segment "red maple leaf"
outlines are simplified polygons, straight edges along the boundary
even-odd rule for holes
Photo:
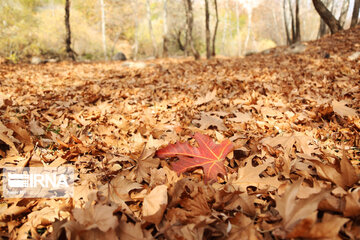
[[[233,150],[233,145],[231,141],[227,139],[223,141],[219,144],[214,143],[214,141],[208,136],[199,133],[195,133],[194,138],[198,144],[199,148],[191,146],[189,143],[184,143],[178,142],[175,144],[170,144],[166,147],[157,151],[156,154],[159,158],[178,157],[179,161],[174,162],[171,164],[173,169],[179,174],[193,168],[202,167],[204,171],[205,176],[204,181],[206,182],[210,180],[216,180],[218,174],[225,175],[226,171],[223,163],[225,158],[227,154]]]

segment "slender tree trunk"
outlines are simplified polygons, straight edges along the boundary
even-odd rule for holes
[[[163,57],[168,57],[168,50],[167,46],[168,38],[167,40],[168,32],[167,15],[168,15],[167,10],[167,1],[169,0],[164,0],[163,5],[163,14],[164,12],[163,19]]]
[[[216,21],[213,35],[212,42],[212,56],[215,56],[216,54],[216,37],[219,20],[218,12],[217,1],[218,0],[214,0],[214,4],[216,15]]]
[[[248,19],[248,28],[247,35],[245,40],[244,49],[245,53],[246,53],[248,45],[249,39],[250,39],[252,24],[252,9],[250,9],[248,13],[249,18]]]
[[[179,48],[181,51],[185,51],[186,50],[184,45],[183,45],[181,41],[181,37],[182,33],[180,29],[176,34],[176,38]]]
[[[293,11],[292,4],[291,0],[288,0],[289,7],[290,11],[291,19],[291,44],[295,43],[294,42],[295,37],[296,33],[295,30],[296,32],[295,25],[295,21]]]
[[[294,43],[302,41],[301,40],[300,24],[299,11],[299,0],[296,0],[295,13],[295,28],[296,28],[295,32]]]
[[[133,59],[135,60],[137,59],[138,51],[138,46],[139,46],[138,42],[139,36],[138,37],[139,33],[138,25],[139,25],[137,13],[137,0],[134,0],[130,2],[133,4],[131,4],[133,12],[135,33],[134,36],[133,54]]]
[[[105,60],[107,60],[107,55],[106,50],[107,52],[106,39],[106,30],[105,25],[106,27],[105,17],[104,0],[100,0],[101,14],[101,21],[102,37],[102,41],[104,56]]]
[[[241,54],[240,34],[240,30],[239,17],[240,17],[239,14],[239,1],[236,1],[236,7],[235,11],[236,15],[236,30],[237,34],[236,37],[237,35],[238,49],[238,56],[242,55]]]
[[[186,0],[184,0],[184,5],[186,17],[185,30],[185,41],[183,45],[184,50],[185,54],[185,56],[190,56],[190,51],[188,46],[190,41],[190,36],[188,20],[189,21],[188,13],[188,9]],[[180,31],[179,39],[179,43],[181,43],[181,33]]]
[[[184,0],[185,2],[186,11],[187,21],[187,28],[188,32],[187,34],[188,38],[188,42],[190,45],[191,51],[196,60],[197,60],[200,58],[200,54],[199,53],[196,49],[194,45],[194,41],[192,32],[193,28],[193,17],[192,4],[191,0]]]
[[[349,8],[349,0],[344,0],[342,6],[340,15],[339,20],[341,26],[344,27],[346,20],[347,13]]]
[[[283,0],[283,10],[284,24],[286,36],[287,41],[287,45],[289,45],[291,43],[289,30],[288,27],[288,23],[286,13],[286,0]]]
[[[312,0],[314,6],[316,10],[320,16],[329,27],[332,34],[333,34],[341,30],[342,30],[342,28],[340,24],[332,14],[321,1],[322,0]]]
[[[149,27],[149,31],[152,42],[153,48],[153,56],[157,57],[157,48],[155,38],[153,32],[152,26],[151,15],[150,0],[147,0],[146,3],[147,15]]]
[[[357,24],[359,15],[360,1],[360,0],[355,0],[354,5],[352,16],[351,23],[350,27],[353,27]]]
[[[206,36],[206,55],[207,59],[209,59],[211,58],[210,39],[210,28],[209,23],[210,19],[209,10],[209,5],[208,0],[205,0],[205,18]]]
[[[229,13],[228,15],[229,9],[229,0],[224,0],[226,5],[225,15],[224,19],[225,17],[224,28],[222,34],[222,54],[226,55],[225,54],[225,42],[227,33],[227,29],[229,20]]]
[[[70,20],[70,8],[71,4],[70,0],[66,0],[65,7],[65,19],[66,37],[65,41],[66,45],[66,52],[68,56],[69,57],[73,60],[75,60],[76,53],[75,53],[71,47],[71,37]]]

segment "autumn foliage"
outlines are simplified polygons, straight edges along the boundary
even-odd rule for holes
[[[180,143],[172,144],[164,148],[157,151],[156,155],[160,158],[174,157],[178,157],[180,160],[176,162],[172,163],[173,170],[179,174],[183,172],[192,168],[201,167],[203,168],[205,177],[205,182],[212,180],[216,180],[218,174],[226,175],[224,163],[225,158],[228,153],[233,150],[233,144],[227,139],[223,141],[219,144],[215,144],[211,138],[205,135],[196,132],[194,136],[199,146],[198,148],[190,146],[188,143]]]
[[[63,166],[74,167],[76,174],[74,196],[70,199],[20,199],[0,198],[0,226],[2,238],[11,239],[156,239],[360,239],[360,209],[359,158],[360,154],[359,83],[360,59],[356,52],[359,48],[360,26],[351,30],[340,32],[317,41],[305,43],[306,51],[294,53],[284,46],[243,58],[216,58],[211,60],[161,59],[143,62],[51,63],[40,65],[0,65],[0,167],[16,166],[21,167]]]

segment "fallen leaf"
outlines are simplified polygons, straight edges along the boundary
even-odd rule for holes
[[[225,140],[219,144],[215,144],[213,140],[209,137],[205,135],[199,133],[195,133],[194,138],[197,142],[199,146],[198,148],[191,146],[187,143],[181,143],[171,144],[164,148],[157,151],[156,154],[159,158],[178,157],[179,161],[172,163],[173,169],[179,174],[184,172],[192,168],[198,167],[202,167],[204,171],[205,177],[203,181],[216,180],[218,174],[225,175],[226,171],[224,165],[224,160],[228,153],[233,150],[233,144],[229,140]]]
[[[264,172],[264,170],[271,166],[271,162],[265,162],[259,166],[253,167],[251,161],[254,155],[252,155],[245,160],[247,166],[243,167],[239,167],[238,173],[232,175],[229,179],[229,183],[233,186],[238,190],[244,192],[248,186],[252,186],[262,190],[267,188],[272,189],[276,189],[280,186],[281,182],[278,180],[278,176],[268,177],[260,177],[260,174]]]
[[[207,129],[212,126],[214,127],[218,127],[216,128],[221,131],[226,131],[227,129],[227,128],[224,124],[222,119],[218,117],[209,115],[210,114],[202,113],[201,116],[200,120],[194,120],[193,122],[198,124],[200,125],[200,129]]]
[[[308,218],[304,219],[298,224],[297,223],[296,227],[285,237],[291,239],[295,238],[318,239],[341,239],[339,236],[339,232],[341,228],[345,223],[350,220],[337,215],[333,215],[328,213],[324,213],[324,215],[320,222],[315,222],[316,219],[312,218]],[[316,217],[316,212],[314,213],[315,217]]]
[[[135,160],[137,164],[133,171],[134,174],[137,182],[141,183],[144,180],[148,182],[149,182],[150,178],[149,173],[150,169],[159,167],[158,166],[160,161],[156,158],[154,158],[155,153],[155,149],[149,149],[144,145],[142,152],[139,157]]]
[[[356,110],[353,109],[346,106],[347,102],[343,100],[339,102],[335,100],[332,101],[332,106],[335,113],[342,117],[355,116],[357,116],[357,114]]]
[[[282,218],[282,225],[286,231],[290,230],[301,220],[307,217],[311,214],[315,212],[318,207],[318,205],[322,199],[323,199],[328,195],[328,191],[323,191],[319,193],[311,195],[308,199],[296,199],[300,186],[303,180],[301,179],[294,183],[287,186],[285,192],[283,196],[275,196],[276,205],[276,209],[279,213]]]
[[[167,186],[165,185],[159,185],[161,186],[157,186],[144,198],[142,214],[145,221],[153,223],[157,225],[161,222],[163,215],[168,203]]]
[[[215,88],[212,92],[208,92],[204,97],[201,97],[196,100],[194,104],[196,105],[194,106],[197,106],[207,103],[211,101],[215,98],[217,90]]]
[[[37,121],[33,120],[32,119],[29,123],[30,130],[33,134],[37,136],[44,135],[45,133],[45,131],[39,126]]]
[[[235,118],[231,118],[227,119],[233,122],[240,123],[248,122],[252,120],[253,119],[251,114],[250,113],[246,113],[236,112],[234,113],[236,117]]]

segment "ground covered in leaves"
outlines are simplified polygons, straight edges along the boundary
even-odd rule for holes
[[[315,239],[360,239],[359,133],[360,129],[360,58],[355,56],[360,47],[360,27],[305,44],[306,48],[304,52],[282,47],[264,53],[236,59],[219,58],[210,60],[166,59],[143,62],[71,63],[67,62],[38,65],[0,65],[0,167],[19,166],[70,166],[75,168],[76,176],[74,197],[70,199],[1,199],[0,208],[1,234],[3,238],[24,238],[87,239],[291,239],[297,238]],[[189,142],[191,146],[198,146],[192,137],[195,133],[207,135],[219,143],[230,140],[235,148],[224,159],[225,174],[218,175],[216,181],[205,181],[202,169],[190,169],[179,175],[173,169],[176,158],[158,158],[156,151],[178,141]]]

